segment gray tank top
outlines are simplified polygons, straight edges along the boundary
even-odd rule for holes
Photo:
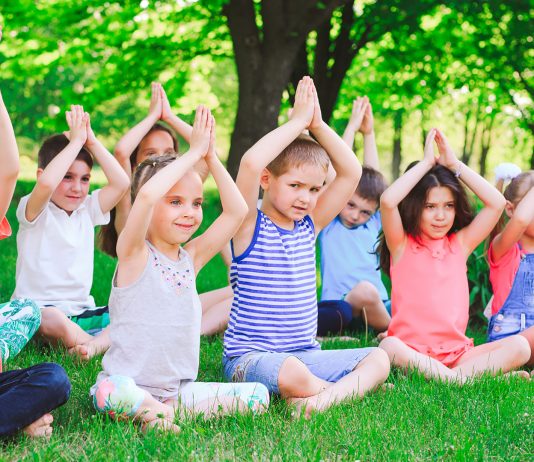
[[[124,375],[132,378],[138,386],[159,399],[176,398],[181,385],[196,379],[198,374],[201,317],[202,309],[196,288],[194,269],[191,258],[182,247],[177,261],[173,261],[162,254],[147,241],[149,255],[145,269],[137,281],[126,287],[116,287],[116,271],[113,278],[112,289],[109,302],[111,344],[102,361],[103,370],[97,378],[97,383],[110,375]]]

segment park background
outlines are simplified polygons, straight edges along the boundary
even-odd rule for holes
[[[526,169],[534,167],[532,45],[533,39],[532,6],[530,1],[432,1],[288,0],[140,1],[0,0],[3,39],[0,43],[0,88],[14,124],[22,159],[21,178],[8,216],[16,233],[15,204],[32,189],[38,146],[50,133],[66,130],[64,112],[72,104],[82,104],[90,112],[94,129],[111,151],[120,136],[148,113],[150,81],[163,83],[175,112],[190,122],[197,104],[208,104],[217,119],[218,150],[234,176],[242,154],[261,136],[286,119],[297,80],[306,73],[315,79],[325,119],[341,134],[349,118],[353,99],[365,93],[373,103],[376,136],[383,173],[392,181],[410,161],[422,158],[424,134],[436,125],[448,135],[461,159],[493,181],[493,167],[508,160]],[[149,459],[182,458],[186,459],[363,460],[529,460],[534,446],[532,384],[485,378],[469,388],[427,383],[420,376],[392,373],[395,393],[373,395],[359,403],[340,405],[308,423],[290,420],[290,410],[277,401],[265,417],[235,416],[204,423],[200,418],[182,423],[182,436],[142,435],[135,427],[94,414],[87,392],[100,367],[100,357],[81,367],[62,351],[45,350],[34,342],[13,361],[14,368],[51,360],[64,364],[74,385],[70,402],[55,413],[56,429],[50,444],[17,440],[0,448],[0,459],[68,460]],[[472,300],[471,333],[478,343],[485,341],[481,308],[490,296],[483,246],[470,259],[469,272]],[[221,337],[203,340],[199,380],[221,380]],[[8,299],[13,290],[16,247],[14,238],[0,242],[1,263],[0,299]],[[106,304],[115,261],[96,251],[93,293],[98,304]],[[222,286],[226,281],[225,267],[217,257],[198,277],[199,292]],[[366,331],[347,343],[327,339],[323,348],[345,348],[377,344]],[[208,182],[204,229],[215,218],[219,206],[213,184]],[[361,159],[362,141],[357,135],[355,150]],[[104,181],[97,171],[95,183]]]

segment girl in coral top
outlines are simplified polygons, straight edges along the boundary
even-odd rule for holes
[[[517,334],[524,336],[529,342],[531,349],[534,349],[534,171],[531,170],[520,174],[513,179],[504,191],[506,202],[505,212],[509,219],[505,227],[501,230],[497,229],[489,249],[488,256],[490,267],[490,279],[493,289],[494,295],[488,334],[488,341],[492,342]],[[528,365],[534,364],[534,357],[532,353]]]
[[[466,261],[471,252],[487,237],[499,219],[505,205],[504,197],[483,178],[458,160],[445,137],[438,129],[432,129],[426,138],[424,158],[391,185],[381,196],[381,204],[383,231],[381,258],[382,267],[392,278],[392,319],[388,329],[388,336],[378,345],[387,352],[393,365],[419,371],[428,378],[464,383],[468,378],[487,372],[494,374],[501,371],[506,373],[524,364],[530,356],[530,347],[524,337],[514,336],[488,344],[475,347],[472,340],[465,335],[468,320],[469,298]],[[483,201],[484,208],[474,217],[460,179]],[[434,140],[440,152],[437,158],[434,151]]]

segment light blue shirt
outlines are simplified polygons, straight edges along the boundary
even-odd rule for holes
[[[323,230],[319,235],[319,240],[321,247],[322,300],[341,300],[358,282],[367,281],[371,283],[378,289],[381,299],[386,301],[389,297],[381,279],[378,255],[374,253],[377,245],[378,237],[381,226],[381,216],[378,210],[365,224],[350,229],[344,226],[338,216],[329,224]]]

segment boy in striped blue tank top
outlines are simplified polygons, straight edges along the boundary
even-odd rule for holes
[[[315,240],[318,233],[338,214],[352,194],[361,176],[361,166],[349,147],[322,119],[315,87],[310,77],[303,77],[297,88],[294,108],[288,122],[263,137],[243,156],[236,182],[249,207],[247,216],[232,241],[233,263],[230,271],[234,297],[228,328],[225,334],[223,363],[225,376],[233,381],[256,381],[264,384],[271,392],[279,394],[307,417],[315,410],[323,410],[335,403],[351,397],[360,396],[384,382],[389,374],[389,359],[378,348],[322,351],[315,338],[317,327],[317,313],[315,255]],[[322,191],[330,161],[338,175],[326,190]],[[264,192],[261,210],[255,208],[260,185]],[[318,142],[300,134],[308,128]]]

